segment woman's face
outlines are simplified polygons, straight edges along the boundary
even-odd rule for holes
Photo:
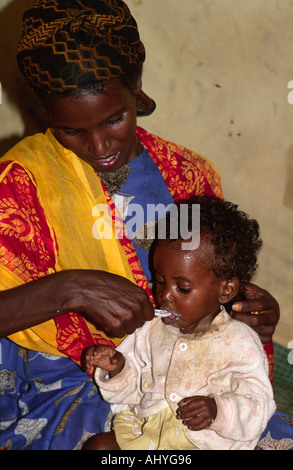
[[[56,138],[63,146],[72,151],[80,158],[88,163],[96,170],[100,172],[115,171],[135,158],[139,152],[136,136],[136,100],[133,94],[116,79],[108,85],[105,93],[92,93],[85,91],[73,97],[51,97],[46,103],[50,121],[50,125]]]

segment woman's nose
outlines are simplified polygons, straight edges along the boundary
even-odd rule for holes
[[[110,149],[111,141],[109,137],[104,133],[99,131],[95,131],[90,135],[88,143],[88,148],[91,154],[95,157],[101,158],[107,156],[108,152]]]

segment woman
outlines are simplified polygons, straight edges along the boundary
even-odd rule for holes
[[[18,47],[18,62],[21,70],[45,105],[50,119],[50,127],[47,132],[24,139],[1,159],[0,194],[1,275],[0,282],[1,350],[2,354],[1,379],[3,394],[1,401],[1,447],[16,449],[67,449],[80,448],[87,437],[103,430],[110,406],[101,400],[89,376],[80,370],[82,352],[86,347],[99,343],[117,345],[123,337],[154,317],[148,263],[147,239],[136,233],[132,242],[127,235],[133,223],[129,206],[135,203],[147,214],[147,204],[169,204],[178,199],[184,199],[193,194],[209,194],[222,195],[219,172],[206,159],[179,146],[167,142],[136,127],[136,116],[150,114],[156,106],[142,91],[141,76],[145,53],[135,23],[126,5],[121,0],[49,1],[39,0],[24,13],[24,32]],[[263,343],[269,343],[279,317],[278,304],[267,292],[250,284],[247,288],[247,299],[234,304],[235,317],[248,323],[259,333]],[[92,406],[99,410],[99,421],[92,411]],[[262,311],[263,315],[249,315],[250,311]],[[153,221],[143,219],[142,226]]]

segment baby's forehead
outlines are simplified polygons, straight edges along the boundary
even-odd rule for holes
[[[164,276],[169,276],[178,279],[179,277],[186,280],[190,280],[190,282],[198,282],[206,275],[215,277],[212,261],[214,257],[210,251],[208,244],[204,243],[200,245],[197,249],[191,250],[185,250],[181,248],[181,240],[161,240],[157,245],[155,253],[153,267],[156,272]]]
[[[173,252],[175,256],[186,259],[195,260],[205,262],[210,259],[212,254],[214,254],[214,247],[209,238],[207,237],[201,237],[199,247],[192,249],[186,249],[186,245],[188,245],[187,240],[177,239],[166,239],[158,240],[156,247],[160,248],[160,247],[164,248]]]

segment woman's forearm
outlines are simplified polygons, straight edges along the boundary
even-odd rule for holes
[[[9,335],[52,319],[66,311],[62,307],[66,302],[68,295],[68,283],[70,279],[67,272],[60,272],[35,281],[30,282],[8,290],[0,292],[0,337],[5,337]]]
[[[84,315],[94,324],[96,328],[105,331],[109,336],[122,337],[132,333],[146,321],[153,319],[153,307],[145,291],[130,281],[120,276],[97,270],[70,270],[56,273],[46,277],[0,293],[0,337],[4,337],[14,333],[47,321],[65,313],[74,312]]]

